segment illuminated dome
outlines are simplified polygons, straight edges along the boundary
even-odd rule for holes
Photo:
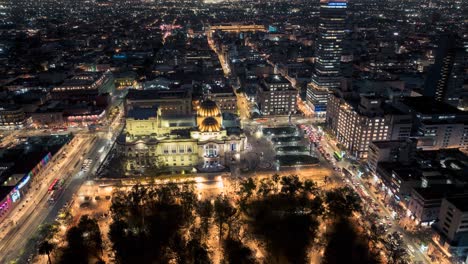
[[[206,117],[202,122],[199,127],[199,130],[202,132],[216,132],[220,131],[221,127],[219,123],[215,118],[211,117]]]
[[[204,100],[201,104],[199,109],[198,112],[198,116],[203,117],[214,117],[220,115],[221,113],[218,107],[214,101],[208,100]]]

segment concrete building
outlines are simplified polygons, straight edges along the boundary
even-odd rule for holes
[[[354,98],[344,98],[340,95],[336,93],[330,95],[326,117],[326,123],[339,142],[348,150],[350,155],[360,159],[367,159],[369,144],[373,141],[381,141],[391,139],[391,132],[393,124],[393,115],[397,115],[397,113],[393,113],[385,110],[383,102],[381,98],[370,96],[361,96],[359,100]]]
[[[9,104],[4,104],[0,105],[0,129],[9,130],[20,129],[24,127],[26,123],[26,118],[25,114],[24,109],[20,106]]]
[[[111,72],[107,72],[103,73],[89,72],[85,72],[87,73],[82,73],[65,80],[62,84],[57,86],[52,89],[52,97],[56,98],[62,94],[66,96],[69,93],[88,91],[98,91],[99,94],[112,93],[115,89],[114,78]]]
[[[424,188],[413,188],[408,206],[408,212],[410,216],[417,224],[421,224],[423,226],[427,226],[432,224],[438,218],[443,198],[452,197],[468,196],[468,190],[463,188],[457,188],[452,185],[445,184],[443,185],[435,185]]]
[[[257,104],[262,115],[288,115],[296,113],[297,109],[297,99],[298,91],[292,87],[289,81],[283,77],[279,75],[270,75],[262,80],[259,87]]]
[[[371,172],[375,173],[379,162],[397,162],[407,164],[413,161],[416,150],[417,141],[413,139],[408,139],[406,140],[398,140],[378,141],[374,141],[369,144],[369,150],[367,163],[369,168]]]
[[[222,112],[225,113],[229,112],[230,113],[237,114],[238,110],[237,105],[237,98],[234,92],[232,87],[228,86],[221,87],[219,86],[213,86],[209,91],[209,92],[206,97],[211,100],[215,102],[219,107]]]
[[[75,126],[84,126],[101,124],[108,117],[108,103],[110,99],[108,95],[96,95],[93,97],[89,96],[88,100],[74,100],[70,99],[66,101],[58,100],[51,100],[39,106],[35,111],[30,113],[33,126],[38,127],[47,127],[52,128],[52,127]]]
[[[438,101],[429,97],[407,97],[397,101],[394,106],[405,113],[411,115],[412,123],[412,127],[411,136],[418,138],[418,147],[427,150],[433,150],[451,148],[468,148],[468,113],[461,111],[454,107],[443,102]]]
[[[443,198],[441,205],[438,220],[433,226],[434,230],[436,230],[437,234],[433,236],[433,241],[449,256],[456,256],[465,259],[468,255],[468,196],[463,197],[459,197]]]
[[[432,97],[438,101],[445,102],[455,107],[459,106],[460,97],[462,92],[465,75],[465,68],[466,52],[464,48],[458,45],[455,35],[446,34],[441,36],[436,53],[435,61],[428,73],[424,88],[424,95]]]
[[[126,112],[127,112],[135,107],[147,108],[155,106],[161,111],[161,116],[177,116],[192,115],[192,92],[188,89],[164,90],[138,90],[130,89],[127,95],[125,105]]]
[[[57,157],[64,145],[71,141],[72,135],[63,135],[61,136],[54,136],[32,137],[28,138],[26,142],[13,146],[7,149],[0,149],[0,221],[6,218],[13,208],[19,205],[21,200],[25,198],[33,185],[38,183],[43,179],[37,178],[42,170],[46,167],[50,160]]]

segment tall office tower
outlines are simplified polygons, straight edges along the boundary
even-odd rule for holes
[[[463,88],[464,78],[465,50],[460,46],[458,44],[457,38],[453,34],[448,34],[441,37],[436,53],[435,61],[428,73],[424,87],[424,95],[427,96],[433,97],[438,101],[443,101],[453,106],[458,107]]]
[[[330,90],[339,88],[341,80],[340,61],[342,53],[342,43],[344,36],[347,4],[347,0],[320,0],[320,12],[318,32],[318,36],[316,44],[316,62],[315,71],[307,88],[307,103],[313,108],[317,115],[324,115]]]

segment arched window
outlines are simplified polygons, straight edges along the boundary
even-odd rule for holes
[[[208,157],[216,157],[218,154],[218,146],[214,144],[209,144],[205,146],[205,156]]]

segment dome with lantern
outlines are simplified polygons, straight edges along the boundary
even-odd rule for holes
[[[218,132],[221,130],[221,126],[217,120],[215,118],[211,117],[206,117],[202,122],[199,127],[199,130],[203,132]]]
[[[214,101],[208,99],[206,100],[205,100],[201,103],[199,108],[197,112],[198,116],[203,117],[213,117],[221,115],[221,111],[220,110]]]
[[[197,112],[197,121],[198,127],[201,132],[218,132],[221,130],[222,118],[221,112],[219,108],[215,102],[206,98],[204,101],[202,101]]]

